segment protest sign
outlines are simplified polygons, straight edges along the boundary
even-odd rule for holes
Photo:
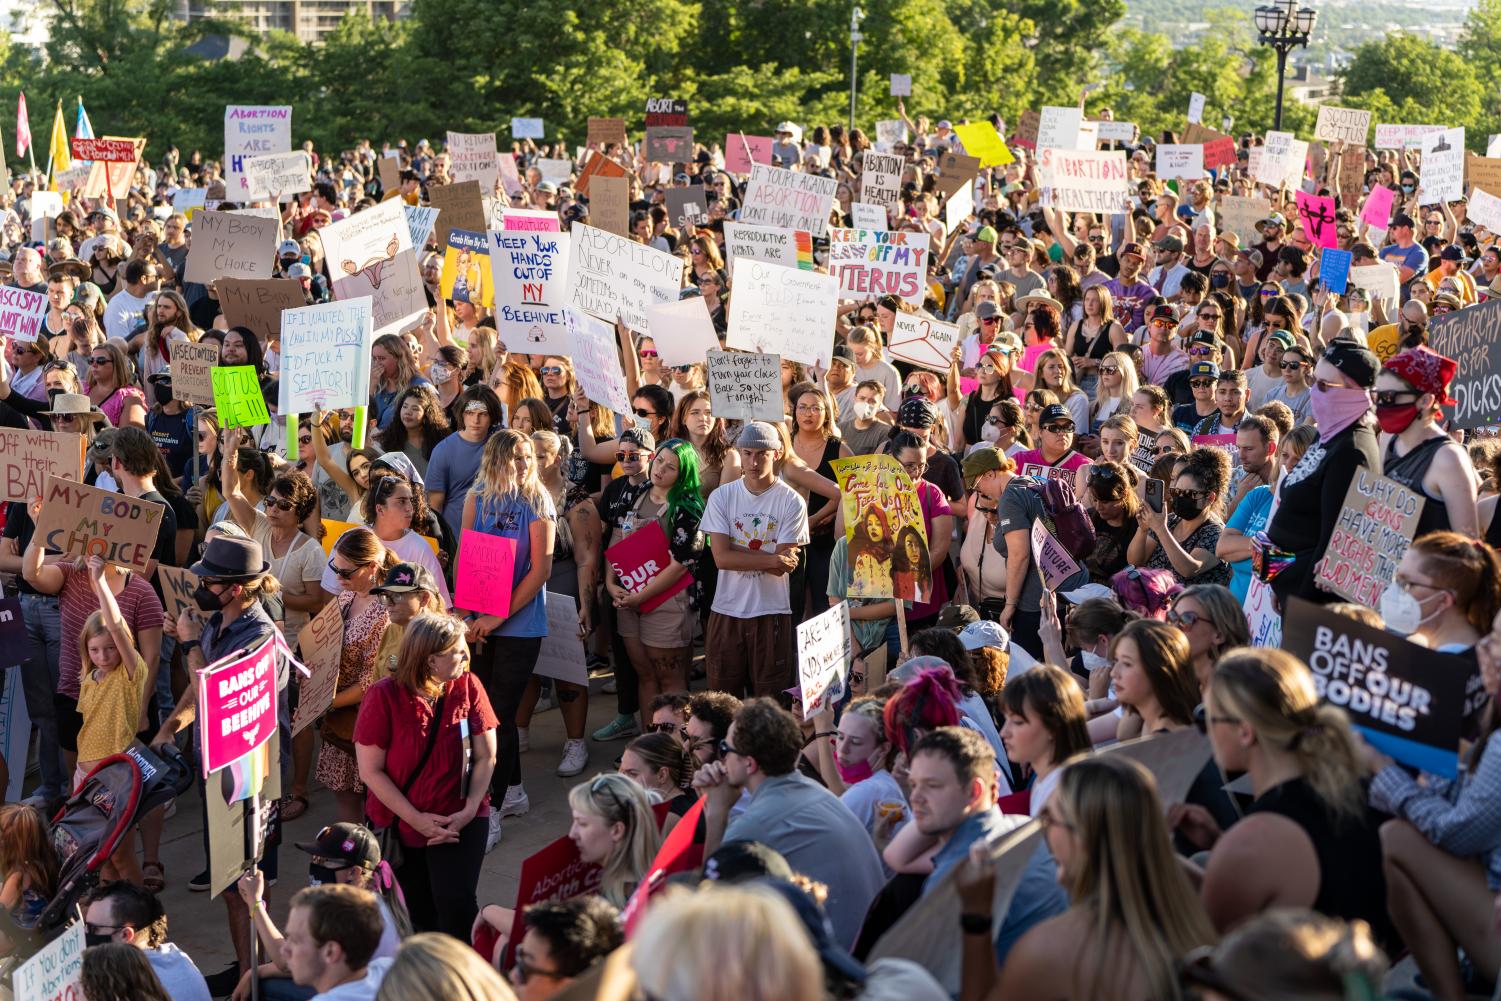
[[[1197,179],[1204,176],[1204,147],[1200,145],[1163,143],[1156,146],[1156,172],[1159,178],[1164,179],[1178,178]]]
[[[840,296],[854,299],[873,299],[888,294],[895,295],[915,306],[921,306],[927,292],[924,281],[931,240],[926,232],[888,231],[830,228],[829,271],[838,279]],[[738,305],[738,297],[731,306],[732,315]]]
[[[616,345],[614,325],[574,308],[564,308],[569,349],[566,353],[572,358],[577,380],[590,400],[608,408],[613,413],[630,416],[631,410],[625,379]]]
[[[669,550],[667,537],[659,521],[653,519],[605,551],[606,559],[619,584],[633,594],[639,594],[652,581],[666,571],[673,561]],[[684,571],[673,584],[640,605],[636,610],[642,615],[652,612],[674,596],[687,589],[692,583],[692,575]]]
[[[429,200],[433,207],[440,210],[434,226],[434,234],[439,245],[446,247],[449,229],[456,228],[479,232],[486,230],[488,221],[484,208],[480,182],[472,179],[445,185],[433,185],[429,187]]]
[[[1080,567],[1047,528],[1041,520],[1033,522],[1031,533],[1031,545],[1033,561],[1039,571],[1044,585],[1048,590],[1055,591],[1080,571]]]
[[[1190,100],[1187,113],[1187,122],[1196,124],[1201,122],[1206,101],[1205,95],[1198,92],[1191,92]]]
[[[366,297],[371,298],[375,336],[399,332],[426,312],[426,296],[401,199],[391,199],[319,229],[325,249],[329,273],[333,276],[334,299],[345,301]],[[446,246],[449,228],[485,229],[482,209],[477,226],[463,226],[445,210],[437,221],[442,233],[439,245]]]
[[[144,573],[152,558],[164,508],[163,504],[107,491],[78,482],[47,475],[41,496],[45,499],[36,521],[34,537],[55,552],[81,557],[99,556],[107,562]]]
[[[453,599],[455,608],[505,618],[509,618],[517,547],[516,540],[465,528],[461,534],[455,567]]]
[[[596,196],[591,184],[597,179],[608,178],[626,178],[629,172],[625,166],[602,154],[588,156],[576,181],[575,188],[579,194],[590,199],[591,216],[595,210],[594,200]]]
[[[686,126],[688,122],[686,103],[683,99],[665,98],[650,98],[646,101],[644,124],[648,127]]]
[[[586,127],[586,144],[602,147],[611,144],[625,145],[628,141],[624,118],[588,116]]]
[[[733,280],[737,260],[761,261],[786,267],[812,270],[812,237],[808,232],[789,229],[745,224],[725,220],[723,224],[725,236],[725,253]]]
[[[687,161],[691,157],[694,146],[694,133],[692,128],[687,126],[656,127],[648,126],[645,130],[645,155],[648,162],[668,164]]]
[[[753,165],[739,218],[744,223],[809,231],[815,238],[825,236],[830,210],[839,183],[835,178],[795,172],[758,163]]]
[[[705,193],[706,189],[701,185],[671,188],[667,190],[665,198],[669,219],[676,228],[690,230],[694,227],[706,224],[709,220],[708,201]]]
[[[1269,131],[1266,136],[1259,163],[1252,172],[1255,179],[1273,187],[1298,187],[1304,173],[1308,147],[1307,142],[1295,138],[1292,133]]]
[[[861,165],[859,201],[886,209],[897,203],[905,161],[904,157],[867,150],[861,154]]]
[[[1236,163],[1238,158],[1238,147],[1233,137],[1198,124],[1190,123],[1180,137],[1180,142],[1186,144],[1196,144],[1204,147],[1203,164],[1206,169],[1215,169]]]
[[[588,686],[589,678],[585,649],[576,599],[571,595],[548,592],[545,599],[547,618],[547,635],[542,640],[537,662],[532,674],[582,686]]]
[[[1486,158],[1490,158],[1501,157],[1501,134],[1489,134],[1487,142]]]
[[[193,244],[188,255],[185,280],[190,283],[210,283],[221,277],[252,278],[271,278],[274,273],[274,258],[279,227],[275,221],[236,213],[204,210],[198,213],[192,227]]]
[[[1101,121],[1097,123],[1099,142],[1118,142],[1129,143],[1135,140],[1139,130],[1137,124],[1131,122],[1115,121]]]
[[[77,160],[113,163],[134,163],[137,156],[137,139],[81,138],[70,139],[70,146],[72,157]]]
[[[45,294],[11,286],[0,287],[0,337],[8,337],[21,342],[33,342],[37,340],[43,318],[48,310],[48,301]]]
[[[417,206],[403,205],[404,213],[407,219],[410,239],[414,248],[425,249],[434,229],[440,210],[429,206]]]
[[[218,364],[221,345],[214,341],[192,342],[177,342],[172,348],[171,364],[172,374],[172,390],[174,398],[186,404],[212,406],[214,401],[213,394],[212,371]],[[227,307],[225,313],[228,319]]]
[[[369,296],[285,310],[282,323],[278,409],[280,414],[297,414],[361,406],[369,402],[370,354],[374,339],[372,305]]]
[[[647,326],[646,309],[652,304],[677,300],[684,262],[675,256],[584,224],[574,223],[571,228],[572,245],[569,257],[564,304],[612,322],[618,318],[634,331],[644,331]],[[614,354],[613,341],[609,353]]]
[[[730,306],[726,345],[744,350],[773,353],[810,365],[825,367],[829,364],[832,348],[831,330],[835,321],[839,295],[839,279],[833,276],[754,261],[737,271],[734,301]]]
[[[511,208],[501,205],[499,213],[500,225],[495,228],[517,232],[560,232],[561,226],[556,212],[551,210],[532,210]]]
[[[1471,189],[1466,210],[1466,217],[1493,233],[1501,233],[1501,199],[1477,186]]]
[[[1333,197],[1312,194],[1297,189],[1294,193],[1297,213],[1301,222],[1303,233],[1315,247],[1326,248],[1334,248],[1338,246],[1335,218],[1336,207]]]
[[[1040,115],[1036,110],[1028,109],[1019,116],[1015,132],[1008,141],[1011,144],[1034,150],[1038,149],[1037,142],[1040,125]]]
[[[622,237],[629,237],[629,200],[630,180],[625,177],[601,176],[594,177],[590,197],[590,220],[602,231]]]
[[[988,120],[957,125],[953,130],[962,145],[967,156],[979,159],[981,167],[1002,166],[1012,163],[1014,158],[1000,135]]]
[[[1371,227],[1385,231],[1389,226],[1395,193],[1392,189],[1378,184],[1372,186],[1361,212],[1361,219]]]
[[[1501,190],[1501,158],[1479,157],[1467,152],[1465,156],[1465,181],[1473,188],[1482,187],[1492,191]]]
[[[691,296],[677,301],[651,305],[647,311],[647,331],[654,341],[663,366],[702,364],[708,351],[718,350],[720,346],[705,300],[700,296]]]
[[[1342,207],[1353,208],[1359,205],[1365,189],[1365,148],[1361,146],[1347,147],[1340,158],[1337,182]]]
[[[271,832],[272,810],[259,809],[260,829],[256,830],[250,822],[252,814],[247,803],[253,791],[258,793],[262,804],[280,799],[280,734],[274,726],[270,738],[256,753],[236,759],[204,785],[205,826],[208,843],[209,893],[215,897],[230,889],[250,865],[250,860],[260,854]]]
[[[891,73],[890,78],[890,96],[911,96],[912,90],[912,79],[910,74],[903,74]]]
[[[1332,294],[1343,295],[1348,287],[1349,275],[1353,259],[1351,252],[1325,247],[1321,254],[1319,270],[1319,280]]]
[[[20,670],[2,670],[0,674],[0,752],[9,761],[26,760],[30,748],[32,729],[32,721],[28,712],[24,695]],[[29,645],[26,636],[26,627],[22,617],[20,596],[16,595],[0,601],[0,620],[14,636],[4,636],[5,648],[16,652],[10,656],[17,661],[22,660]],[[12,766],[7,784],[0,788],[8,802],[16,802],[21,799],[26,778],[24,769]]]
[[[1324,104],[1319,109],[1313,137],[1318,140],[1342,142],[1349,146],[1365,146],[1373,117],[1372,111],[1341,108]]]
[[[569,349],[563,313],[570,243],[566,235],[556,232],[537,231],[527,224],[526,229],[487,233],[489,262],[494,290],[495,320],[499,340],[510,350],[525,353],[566,353]]]
[[[53,477],[82,482],[87,444],[83,435],[71,432],[55,432],[0,428],[0,502],[30,502],[43,494],[47,477]]]
[[[1240,237],[1242,246],[1248,246],[1256,240],[1255,224],[1271,215],[1271,203],[1267,198],[1226,195],[1221,196],[1217,213],[1221,232],[1233,232]]]
[[[164,610],[169,620],[175,622],[184,610],[196,609],[197,605],[193,596],[199,584],[199,578],[189,570],[159,564],[156,570],[156,578],[161,588]]]
[[[390,155],[382,155],[377,161],[377,173],[383,192],[389,193],[398,190],[401,184],[400,177],[401,166],[399,155],[394,152]]]
[[[875,123],[877,140],[875,145],[878,151],[892,151],[896,146],[906,144],[908,140],[908,132],[905,123],[899,119],[894,120],[879,120]]]
[[[475,181],[480,189],[487,192],[494,190],[500,173],[499,157],[495,133],[470,134],[448,131],[446,147],[451,160],[449,173],[454,182]]]
[[[1436,125],[1376,124],[1373,146],[1379,149],[1420,149],[1423,137],[1432,133],[1443,131],[1444,126]]]
[[[851,215],[853,220],[854,228],[883,231],[889,229],[887,210],[884,206],[854,201],[851,205]]]
[[[804,717],[809,717],[829,708],[831,701],[843,695],[848,670],[853,661],[854,652],[851,640],[849,606],[847,601],[842,601],[827,610],[797,625],[796,634],[799,677]]]
[[[1042,204],[1063,211],[1099,212],[1108,215],[1121,211],[1130,196],[1126,155],[1123,150],[1101,151],[1071,151],[1046,148],[1039,153],[1039,161]]]
[[[955,232],[974,212],[974,188],[972,184],[961,184],[955,191],[948,195],[944,203],[944,225],[950,233]]]
[[[205,778],[262,746],[277,728],[276,657],[276,638],[268,637],[257,649],[234,653],[197,671],[197,706],[203,774]]]
[[[954,346],[959,342],[958,326],[941,321],[929,315],[899,312],[895,315],[888,351],[894,357],[935,371],[948,372]]]
[[[486,308],[494,308],[493,281],[488,253],[489,245],[487,233],[456,229],[450,229],[440,276],[440,291],[443,298],[455,302],[466,302]]]
[[[1349,283],[1365,291],[1372,304],[1379,300],[1386,304],[1386,315],[1390,317],[1395,314],[1400,283],[1397,268],[1386,262],[1379,262],[1369,265],[1353,266],[1350,270]]]
[[[226,197],[229,201],[244,202],[252,198],[245,162],[249,157],[291,152],[291,106],[246,106],[228,105],[225,114],[225,145],[224,178]]]
[[[877,598],[899,597],[919,601],[931,595],[932,587],[926,530],[917,495],[909,476],[893,456],[884,454],[835,459],[831,465],[840,486],[852,583],[846,597]]]
[[[180,188],[172,195],[172,206],[174,212],[182,213],[188,220],[190,224],[194,221],[197,213],[205,208],[206,203],[207,189],[201,188]]]
[[[937,182],[940,193],[949,198],[956,192],[967,185],[973,188],[972,182],[977,176],[980,169],[980,158],[951,152],[942,154],[939,161],[939,171]]]
[[[573,163],[571,159],[540,157],[533,161],[533,165],[542,176],[543,181],[550,182],[557,186],[561,186],[569,182],[573,175]]]
[[[1303,659],[1312,671],[1316,692],[1324,702],[1345,709],[1351,722],[1370,745],[1400,762],[1438,776],[1455,777],[1467,682],[1478,670],[1472,661],[1419,646],[1395,634],[1294,596],[1287,604],[1283,645],[1289,652]]]
[[[325,713],[335,697],[343,646],[344,628],[343,614],[337,601],[329,601],[304,626],[297,637],[300,659],[312,674],[301,679],[299,699],[292,721],[292,732],[294,736]],[[376,665],[377,678],[384,677],[388,665]]]
[[[1207,737],[1194,727],[1186,727],[1171,732],[1127,740],[1100,747],[1096,753],[1130,759],[1148,769],[1156,782],[1159,801],[1166,810],[1184,802],[1191,788],[1209,761],[1212,752]]]
[[[1398,563],[1412,541],[1427,498],[1385,477],[1374,474],[1361,467],[1356,469],[1324,557],[1315,568],[1315,581],[1320,586],[1368,608],[1377,608],[1382,593],[1394,580]]]
[[[15,969],[11,983],[16,1001],[74,1001],[85,996],[81,983],[82,960],[86,945],[84,922],[81,918],[72,922],[55,938]]]
[[[285,200],[292,195],[311,190],[312,184],[310,161],[308,155],[300,149],[286,153],[249,157],[243,163],[251,198],[259,200]]]
[[[785,417],[780,378],[780,357],[775,354],[711,350],[706,353],[706,377],[713,415],[724,420],[762,420],[777,422]]]
[[[1501,299],[1493,299],[1475,306],[1432,317],[1429,328],[1429,347],[1459,364],[1449,391],[1458,404],[1444,408],[1455,428],[1472,429],[1495,424],[1501,417]]]
[[[1443,201],[1454,201],[1463,197],[1464,179],[1465,131],[1462,126],[1428,134],[1422,138],[1422,153],[1420,183],[1421,196],[1425,204]]]
[[[107,141],[133,144],[135,149],[135,160],[99,161],[78,160],[78,164],[87,164],[87,178],[78,193],[84,198],[98,198],[113,197],[117,191],[123,196],[130,187],[146,143],[145,139],[114,136],[104,136]]]
[[[518,945],[525,933],[524,915],[527,908],[538,903],[561,900],[598,892],[602,881],[602,871],[599,865],[582,861],[577,845],[571,837],[565,835],[523,860],[520,867],[514,912],[515,918],[508,938],[512,946]]]
[[[256,369],[253,365],[236,366],[216,366],[211,371],[214,405],[218,413],[219,424],[223,428],[264,426],[271,421]]]
[[[753,136],[742,133],[727,133],[724,148],[725,170],[734,174],[749,174],[754,163],[771,165],[773,140],[770,136]]]
[[[544,138],[544,120],[540,118],[534,118],[512,117],[510,126],[513,138],[520,139],[535,139],[540,140]]]
[[[262,342],[280,333],[282,310],[300,308],[308,301],[299,280],[286,278],[256,279],[218,278],[214,284],[220,307],[228,326],[244,326],[250,328]],[[174,380],[174,395],[178,386],[178,361],[180,344],[173,344],[171,357]],[[217,361],[217,345],[208,345],[215,348]]]
[[[1045,149],[1058,149],[1076,151],[1082,148],[1079,143],[1081,123],[1085,120],[1082,112],[1078,106],[1046,106],[1041,109],[1037,139],[1037,150],[1040,154]]]
[[[321,521],[323,533],[321,544],[326,554],[332,556],[333,547],[337,544],[338,539],[348,531],[361,526],[355,523],[340,521],[323,517]],[[436,555],[439,550],[437,538],[421,534],[419,538],[426,542]]]

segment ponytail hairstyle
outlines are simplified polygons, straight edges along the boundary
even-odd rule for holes
[[[886,739],[897,751],[908,753],[919,737],[918,732],[959,725],[960,715],[957,706],[963,696],[958,682],[947,666],[924,667],[886,702],[883,712],[883,721]]]
[[[1412,544],[1411,549],[1418,557],[1424,570],[1432,579],[1442,582],[1453,595],[1457,606],[1465,610],[1467,621],[1482,634],[1489,632],[1501,602],[1501,556],[1488,544],[1451,531],[1435,531],[1418,538]]]
[[[376,563],[380,569],[377,576],[376,587],[383,580],[384,574],[400,561],[395,551],[387,548],[371,528],[364,526],[357,526],[346,531],[334,544],[334,550],[352,562],[361,565]]]
[[[672,787],[681,791],[689,788],[695,770],[696,762],[691,750],[670,734],[655,732],[637,737],[625,747],[637,755],[654,776],[665,767]]]
[[[1236,990],[1252,998],[1340,999],[1378,998],[1389,963],[1375,942],[1370,926],[1360,919],[1348,922],[1303,909],[1275,908],[1247,920],[1223,939],[1219,946],[1201,960],[1184,963],[1184,983],[1211,989],[1233,984]]]
[[[1358,821],[1364,814],[1365,797],[1360,783],[1366,771],[1359,747],[1344,710],[1319,702],[1312,673],[1303,662],[1283,649],[1240,647],[1223,656],[1214,667],[1209,695],[1222,714],[1242,720],[1256,732],[1258,741],[1295,756],[1304,777],[1338,821]]]
[[[1077,755],[1089,753],[1092,746],[1087,727],[1087,715],[1083,695],[1078,684],[1070,673],[1054,665],[1039,665],[1015,678],[1004,690],[1005,711],[1009,714],[1035,720],[1043,725],[1053,740],[1052,763],[1056,766]]]

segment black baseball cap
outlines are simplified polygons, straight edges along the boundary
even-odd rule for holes
[[[790,865],[782,855],[764,843],[753,841],[732,841],[723,844],[705,860],[702,870],[705,879],[728,884],[733,884],[764,877],[776,879],[790,879],[792,875]]]
[[[1039,428],[1050,423],[1061,420],[1066,421],[1072,426],[1075,422],[1073,417],[1066,407],[1060,404],[1050,404],[1043,408],[1038,421]]]
[[[370,589],[372,594],[392,593],[397,594],[421,590],[425,590],[435,595],[441,595],[430,569],[415,563],[403,562],[393,567],[387,573],[381,586]]]
[[[351,866],[357,865],[367,869],[373,869],[381,862],[381,852],[376,838],[368,828],[358,824],[342,822],[323,827],[313,841],[296,843],[297,848],[315,856],[342,861]]]

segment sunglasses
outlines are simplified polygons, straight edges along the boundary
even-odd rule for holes
[[[90,357],[90,364],[93,366],[97,366],[112,365],[112,359],[108,357]]]
[[[669,722],[663,723],[654,723],[650,724],[646,727],[646,731],[650,733],[664,733],[671,734],[676,733],[687,734],[687,728],[686,724],[677,724]]]
[[[672,366],[672,371],[678,374],[686,374],[692,370],[693,365],[689,364],[690,365],[682,365]]]
[[[1207,346],[1191,347],[1188,353],[1192,357],[1204,357],[1211,356],[1214,352],[1214,348]]]
[[[350,568],[346,569],[335,566],[331,557],[326,566],[341,580],[348,580],[354,575],[364,568],[368,564],[363,564]]]
[[[1284,360],[1279,363],[1279,368],[1285,371],[1292,371],[1300,369],[1304,363],[1297,360]]]
[[[1402,405],[1408,402],[1414,402],[1419,398],[1419,394],[1409,391],[1377,391],[1372,393],[1373,400],[1376,406],[1389,406]],[[1409,397],[1409,400],[1399,400],[1398,397]]]
[[[1202,499],[1208,495],[1209,491],[1205,489],[1185,489],[1173,487],[1168,490],[1169,498],[1186,497],[1190,497],[1196,499]]]
[[[1160,329],[1166,329],[1170,328],[1174,325],[1172,321],[1155,319],[1150,322],[1150,326]]]
[[[1198,379],[1194,380],[1190,380],[1190,385],[1192,389],[1207,388],[1212,388],[1215,384],[1215,379]]]
[[[1262,289],[1259,294],[1263,298],[1268,298],[1277,296],[1280,292],[1277,290]]]
[[[1222,313],[1215,311],[1217,312],[1201,312],[1197,314],[1199,319],[1209,319],[1216,320],[1221,318]]]
[[[264,498],[264,503],[268,506],[284,512],[289,512],[294,509],[294,505],[292,501],[272,495],[269,495]]]
[[[1191,628],[1201,620],[1201,616],[1196,612],[1189,610],[1180,612],[1176,610],[1169,610],[1166,615],[1166,622],[1187,629]]]
[[[1119,366],[1114,365],[1106,366],[1102,365],[1099,369],[1100,374],[1117,374],[1120,370]]]
[[[655,418],[657,415],[651,411],[641,408],[635,408],[633,411],[634,415],[641,418]]]
[[[539,369],[539,373],[544,376],[551,375],[557,375],[562,374],[563,370],[560,366],[544,366]]]
[[[639,356],[644,359],[649,358],[657,358],[659,353],[655,350],[649,349],[645,349],[638,352]]]
[[[741,753],[730,745],[727,739],[720,739],[717,744],[717,750],[721,760],[731,754],[741,755]]]
[[[1042,430],[1055,434],[1064,435],[1072,435],[1075,431],[1073,424],[1059,423],[1054,423],[1042,426]]]
[[[643,453],[639,452],[633,452],[617,451],[615,454],[616,461],[622,464],[630,462],[638,462],[644,459]]]

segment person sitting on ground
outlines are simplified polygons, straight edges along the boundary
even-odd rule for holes
[[[600,896],[586,895],[562,901],[548,901],[532,905],[525,910],[526,932],[516,949],[515,962],[509,978],[520,1001],[543,1001],[557,994],[623,943],[624,938],[617,910]]]
[[[209,1001],[211,996],[203,975],[188,955],[175,945],[167,941],[168,920],[165,910],[156,895],[121,879],[99,887],[86,896],[84,916],[86,945],[95,947],[112,942],[123,943],[141,951],[168,995],[175,1001]]]
[[[317,989],[311,1001],[373,1001],[383,977],[393,960],[389,958],[373,958],[383,933],[383,921],[377,898],[370,891],[342,883],[306,887],[293,896],[281,956],[295,983]]]

